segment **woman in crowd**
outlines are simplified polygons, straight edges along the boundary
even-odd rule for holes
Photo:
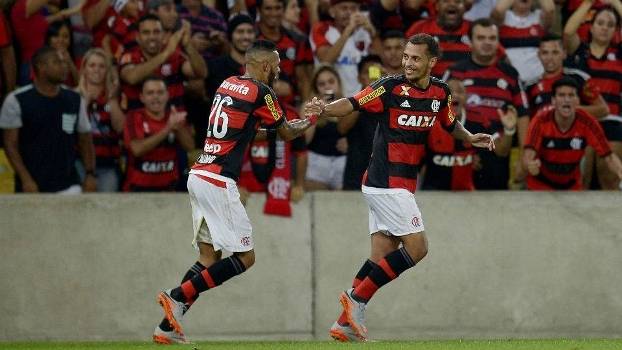
[[[593,5],[593,0],[585,0],[568,20],[564,28],[564,43],[567,53],[572,59],[573,63],[591,75],[592,80],[599,89],[609,108],[610,114],[599,120],[602,126],[613,150],[618,156],[622,156],[622,116],[621,106],[622,100],[621,96],[622,90],[622,45],[614,42],[615,32],[620,30],[620,16],[622,12],[622,2],[618,0],[609,0],[610,7],[600,8],[594,15],[590,29],[589,42],[582,42],[578,34],[578,30],[584,17]],[[602,159],[597,159],[596,166],[599,183],[602,189],[618,189],[618,177],[610,171]]]
[[[61,21],[50,24],[47,30],[45,41],[46,45],[56,49],[60,53],[62,60],[66,67],[68,74],[65,83],[65,85],[73,87],[77,84],[79,78],[78,75],[78,71],[72,55],[70,52],[71,48],[71,28],[69,22],[65,21]]]
[[[84,55],[82,69],[80,73],[78,90],[87,103],[87,111],[92,127],[96,158],[97,190],[101,192],[113,192],[119,190],[121,181],[119,162],[121,151],[119,140],[124,127],[125,117],[120,107],[118,99],[119,83],[118,77],[109,55],[102,48],[95,48],[90,50]]]
[[[308,129],[306,133],[306,138],[308,145],[308,164],[304,188],[308,191],[334,189],[341,189],[343,184],[343,175],[346,161],[347,139],[337,131],[337,119],[321,118],[316,125]],[[341,80],[336,70],[331,66],[326,65],[318,68],[312,79],[312,89],[313,95],[323,99],[327,103],[343,97]]]

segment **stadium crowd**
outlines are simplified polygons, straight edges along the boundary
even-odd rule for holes
[[[622,101],[621,0],[222,0],[6,0],[0,18],[1,100],[0,126],[3,130],[0,177],[11,177],[14,188],[4,185],[1,192],[162,191],[186,191],[187,170],[202,147],[209,121],[215,123],[221,113],[212,95],[227,77],[243,74],[246,49],[258,38],[275,42],[280,56],[281,74],[272,86],[289,121],[299,119],[303,103],[317,96],[327,102],[352,95],[386,74],[403,74],[402,56],[407,37],[426,32],[438,40],[442,53],[431,74],[449,82],[455,116],[471,131],[495,135],[496,152],[482,151],[455,141],[436,123],[425,149],[425,165],[411,170],[420,173],[419,188],[441,190],[528,189],[541,190],[618,189],[621,175],[610,154],[622,156]],[[307,190],[359,190],[372,151],[371,146],[379,122],[362,110],[340,119],[323,118],[303,136],[290,142],[279,141],[273,132],[250,143],[238,185],[244,198],[249,192],[266,192],[273,204],[284,199],[299,200]],[[397,122],[420,128],[423,116],[408,115],[409,105],[406,99]],[[570,125],[555,124],[557,112],[572,117]],[[572,80],[561,85],[554,84],[563,77]],[[406,88],[399,95],[410,96]]]

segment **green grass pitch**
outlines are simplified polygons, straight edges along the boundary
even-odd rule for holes
[[[193,345],[185,345],[167,346],[157,345],[147,342],[38,342],[0,343],[0,350],[8,349],[15,350],[76,350],[80,349],[91,350],[146,350],[151,349],[168,350],[243,350],[248,349],[271,350],[293,349],[300,350],[330,350],[334,349],[391,350],[411,349],[416,350],[617,350],[622,349],[622,338],[613,340],[507,340],[485,341],[472,340],[436,341],[414,341],[410,342],[398,341],[383,341],[353,344],[344,344],[326,341],[290,342],[283,341],[279,342],[199,342]]]

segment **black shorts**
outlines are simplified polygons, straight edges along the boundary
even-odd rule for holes
[[[622,122],[617,120],[600,120],[600,124],[604,130],[606,137],[608,141],[622,141]]]

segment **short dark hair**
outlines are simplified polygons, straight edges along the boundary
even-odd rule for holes
[[[45,62],[50,56],[55,55],[59,55],[56,49],[46,45],[38,49],[33,55],[31,60],[32,68],[35,74],[39,74],[39,66]]]
[[[260,9],[263,4],[265,0],[256,0],[256,8],[259,9]],[[284,0],[278,0],[283,6],[284,8],[286,5],[286,1]]]
[[[371,63],[377,63],[382,66],[382,61],[380,57],[380,56],[372,54],[369,55],[365,56],[364,56],[358,64],[357,66],[359,74],[361,73],[366,64]]]
[[[403,31],[392,29],[394,30],[388,30],[382,33],[381,36],[381,40],[383,41],[389,39],[404,39],[405,41],[405,35]]]
[[[439,47],[438,43],[435,38],[428,34],[424,33],[420,33],[411,37],[408,42],[414,45],[427,45],[427,51],[430,57],[439,57],[440,53]]]
[[[144,79],[141,85],[141,91],[143,90],[145,85],[149,82],[162,82],[167,88],[167,84],[164,78],[158,76],[152,75]]]
[[[257,52],[270,52],[278,50],[274,42],[267,40],[259,39],[261,40],[256,40],[247,51],[246,53],[249,54]]]
[[[480,18],[471,23],[471,25],[468,32],[469,39],[473,40],[473,33],[474,29],[476,26],[489,27],[496,26],[496,24],[489,18]]]
[[[558,35],[554,34],[546,34],[540,41],[540,43],[547,42],[556,41],[561,43],[562,41],[562,37]]]
[[[156,21],[161,23],[161,22],[160,18],[153,14],[150,13],[143,16],[137,21],[136,28],[140,28],[141,24],[147,21]]]
[[[553,95],[557,94],[557,89],[564,86],[574,88],[577,94],[579,94],[578,93],[580,89],[578,82],[573,78],[568,76],[563,76],[563,77],[557,80],[553,83],[552,88]]]
[[[67,27],[69,30],[70,36],[69,34],[70,42],[71,44],[72,34],[71,26],[70,22],[66,21],[58,21],[51,23],[48,27],[45,37],[45,43],[50,46],[50,39],[59,35],[60,31],[63,27]]]

